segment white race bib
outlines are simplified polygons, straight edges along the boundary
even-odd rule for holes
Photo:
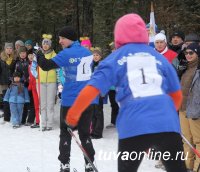
[[[93,55],[89,55],[91,56],[83,57],[81,60],[81,61],[77,67],[77,72],[76,81],[85,81],[90,80],[92,72],[91,69],[91,64],[93,60]]]
[[[150,54],[148,53],[137,53],[133,55],[127,57],[127,72],[129,84],[129,86],[131,90],[134,97],[142,97],[159,95],[163,94],[163,92],[161,88],[162,82],[162,78],[160,74],[158,73],[156,63],[156,58]]]

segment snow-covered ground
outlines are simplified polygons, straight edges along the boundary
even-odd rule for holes
[[[9,123],[3,124],[0,125],[0,172],[59,172],[60,164],[57,158],[59,153],[58,147],[59,143],[59,104],[57,104],[55,108],[55,123],[54,130],[50,131],[42,132],[37,129],[31,129],[30,127],[24,126],[18,129],[13,129]],[[96,152],[96,161],[95,163],[99,171],[100,172],[117,172],[117,162],[113,156],[111,156],[112,152],[117,152],[117,133],[115,129],[104,129],[103,139],[93,140],[94,147]],[[79,148],[73,140],[72,144],[71,161],[71,165],[72,169],[76,168],[78,172],[84,172],[84,163],[83,156]],[[156,162],[152,160],[143,160],[143,161],[138,171],[141,172],[163,172],[163,170],[157,169],[154,167]],[[109,124],[110,120],[110,109],[109,105],[104,105],[105,126]],[[3,120],[1,117],[0,122]],[[78,134],[75,132],[76,136]],[[104,156],[101,154],[104,153]]]

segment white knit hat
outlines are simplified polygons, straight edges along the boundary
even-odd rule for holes
[[[154,39],[154,43],[159,40],[165,41],[167,44],[167,40],[166,37],[163,33],[160,33],[156,34]]]

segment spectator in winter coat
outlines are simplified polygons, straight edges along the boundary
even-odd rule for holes
[[[13,44],[11,43],[5,43],[4,50],[5,51],[1,52],[0,59],[0,94],[2,94],[2,91],[7,89],[10,82],[10,79],[14,71],[16,56],[15,58],[14,53]]]
[[[102,61],[85,88],[80,93],[73,105],[69,110],[66,117],[66,121],[69,126],[75,126],[77,125],[83,111],[97,95],[107,93],[111,86],[116,86],[116,98],[120,105],[120,108],[116,124],[119,136],[119,145],[118,149],[119,153],[118,162],[118,172],[136,172],[142,160],[143,154],[142,157],[137,156],[135,159],[129,158],[124,159],[124,151],[130,155],[134,152],[138,155],[155,145],[161,153],[168,151],[171,157],[167,160],[161,157],[161,159],[168,172],[180,171],[181,172],[186,172],[185,163],[181,158],[182,157],[177,158],[176,154],[181,151],[183,151],[179,120],[177,112],[181,103],[182,97],[179,81],[176,73],[172,65],[161,55],[148,45],[148,34],[145,27],[145,23],[139,15],[135,14],[127,14],[120,18],[116,23],[114,33],[115,46],[118,49]]]
[[[95,110],[93,115],[92,118],[92,127],[91,138],[94,139],[99,139],[103,137],[104,120],[103,106],[104,100],[104,96],[99,96],[99,104],[93,105],[95,106]],[[96,48],[92,48],[93,58],[92,68],[92,72],[93,72],[97,69],[100,62],[103,58],[102,51],[100,47],[94,47]]]
[[[90,78],[92,73],[91,69],[91,65],[93,57],[90,51],[82,46],[80,44],[74,29],[69,26],[66,26],[60,30],[59,35],[59,42],[62,46],[63,50],[57,54],[54,58],[50,59],[46,59],[43,54],[39,51],[37,54],[38,65],[44,70],[48,71],[49,70],[63,67],[65,75],[65,81],[63,89],[61,96],[61,102],[60,125],[60,146],[59,144],[60,153],[58,158],[61,163],[61,167],[60,172],[70,172],[70,164],[71,142],[71,136],[67,129],[69,128],[66,124],[65,119],[66,114],[71,106],[78,95],[81,89],[86,85]],[[95,153],[90,136],[90,126],[92,118],[92,115],[94,111],[94,104],[98,103],[96,99],[96,101],[92,102],[90,106],[83,112],[83,115],[77,127],[80,140],[83,147],[86,151],[92,162],[94,161],[94,157]],[[89,162],[85,158],[85,172],[92,172],[92,168]]]
[[[197,43],[193,43],[189,45],[188,45],[185,51],[184,51],[188,64],[186,71],[183,74],[181,80],[181,86],[183,94],[183,101],[180,110],[179,114],[180,118],[181,128],[183,134],[190,143],[200,152],[200,137],[199,133],[200,129],[200,106],[199,108],[200,100],[200,96],[199,92],[200,88],[199,64],[200,52],[200,48],[198,44]],[[184,150],[186,157],[187,155],[186,162],[186,166],[188,170],[192,172],[192,171],[196,172],[199,167],[200,161],[199,157],[193,153],[193,152],[189,146],[184,141]]]
[[[176,31],[171,35],[171,39],[169,47],[170,49],[178,53],[179,54],[182,49],[182,46],[184,42],[185,36],[183,32],[181,31]]]
[[[21,76],[22,75],[18,72],[15,72],[13,75],[13,81],[10,86],[7,90],[3,100],[9,102],[11,113],[11,122],[13,126],[13,128],[19,128],[21,123],[23,110],[24,103],[28,103],[29,101],[29,97],[28,92],[26,87],[24,87],[23,83],[20,82]]]
[[[28,70],[29,62],[27,54],[27,50],[25,46],[21,46],[23,47],[20,47],[18,51],[19,55],[18,60],[16,62],[15,68],[15,72],[19,72],[21,74],[21,78],[23,82],[25,87],[28,87],[29,81],[29,75]]]
[[[11,80],[15,67],[16,60],[16,56],[14,54],[14,50],[13,43],[10,43],[6,42],[4,48],[5,49],[1,52],[0,59],[0,94],[3,98],[4,96],[6,91],[11,82]],[[10,111],[9,104],[6,102],[5,101],[3,106],[4,116],[4,122],[2,123],[5,123],[5,121],[10,121]]]
[[[168,48],[174,51],[178,54],[177,56],[177,60],[178,60],[175,65],[176,70],[177,68],[177,73],[179,77],[179,79],[180,79],[182,75],[186,68],[187,64],[187,59],[186,61],[185,56],[183,51],[183,47],[185,36],[183,32],[181,31],[176,31],[172,34],[170,43],[168,47],[170,47]]]
[[[18,50],[18,52],[19,56],[17,62],[16,60],[15,72],[19,72],[21,75],[21,81],[24,85],[27,89],[28,88],[29,82],[29,73],[28,69],[29,65],[29,61],[27,55],[27,50],[25,46],[21,46]],[[30,109],[32,104],[33,106],[33,101],[31,101],[31,104],[26,103],[24,104],[24,108],[22,116],[22,121],[20,122],[26,126],[30,126],[34,121],[34,114],[33,109],[34,108]],[[32,94],[33,93],[29,92],[30,99],[32,100]]]

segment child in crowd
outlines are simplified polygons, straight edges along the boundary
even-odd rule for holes
[[[26,87],[24,87],[23,83],[20,82],[21,78],[21,74],[19,72],[15,72],[13,75],[13,81],[10,86],[7,90],[3,100],[9,102],[11,114],[11,122],[13,126],[14,130],[15,128],[19,128],[22,120],[22,116],[24,104],[29,102],[30,100],[28,93],[28,91]]]
[[[33,124],[32,123],[31,128],[39,128],[39,121],[40,123],[39,116],[39,101],[36,85],[36,79],[37,75],[36,66],[34,66],[35,64],[33,62],[33,58],[34,58],[32,49],[28,50],[28,58],[30,63],[29,66],[28,70],[29,72],[29,83],[28,90],[32,93],[34,108],[35,124]]]
[[[92,119],[92,127],[91,138],[94,139],[98,139],[102,138],[104,125],[104,121],[103,106],[104,97],[100,96],[99,97],[99,104],[95,104],[95,110]],[[91,49],[93,53],[93,57],[92,72],[94,72],[98,67],[99,63],[102,59],[102,52],[100,48],[98,47]]]
[[[89,38],[90,37],[82,37],[80,38],[81,44],[81,46],[85,46],[84,47],[90,50],[92,48],[92,44]]]
[[[15,70],[15,71],[20,73],[21,75],[21,80],[25,87],[28,88],[29,84],[29,73],[28,69],[29,65],[29,62],[27,54],[27,50],[25,46],[21,46],[18,50],[19,57],[16,63]],[[30,104],[25,104],[24,107],[22,118],[22,124],[26,125],[24,126],[29,126],[33,124],[34,122],[35,115],[34,108],[32,92],[30,91],[29,90],[30,101],[31,99]]]

